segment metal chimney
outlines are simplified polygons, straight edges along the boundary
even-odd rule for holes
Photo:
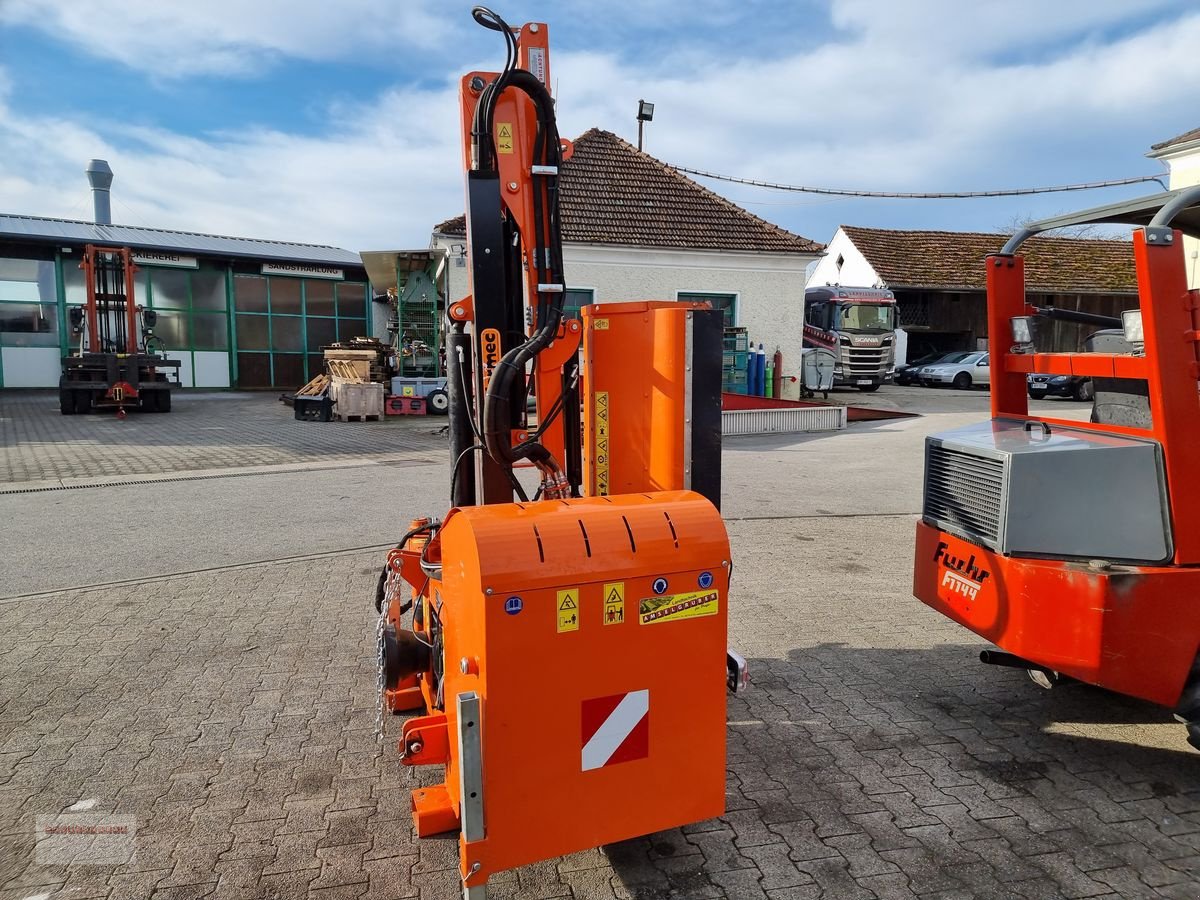
[[[113,173],[107,161],[99,159],[92,159],[85,171],[92,189],[94,205],[94,223],[100,225],[112,225],[110,198],[110,189],[113,179]]]

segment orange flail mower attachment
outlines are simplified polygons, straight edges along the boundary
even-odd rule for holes
[[[414,793],[413,808],[419,834],[460,827],[465,884],[483,884],[490,873],[719,815],[724,808],[726,649],[729,548],[721,517],[706,499],[688,491],[666,493],[465,508],[452,512],[437,537],[442,560],[452,560],[429,585],[427,635],[444,643],[445,672],[421,675],[437,711],[406,723],[400,745],[406,764],[446,764],[446,783]]]

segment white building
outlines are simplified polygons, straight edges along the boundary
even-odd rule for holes
[[[1200,128],[1196,128],[1165,141],[1153,145],[1147,157],[1161,161],[1167,166],[1169,174],[1168,188],[1176,189],[1200,184]],[[1184,236],[1184,246],[1188,267],[1189,287],[1194,289],[1200,286],[1200,240]]]
[[[822,245],[773,225],[708,190],[611,133],[593,128],[575,141],[573,157],[563,165],[560,182],[568,310],[590,303],[644,300],[707,300],[726,311],[726,325],[747,327],[752,344],[762,343],[770,355],[778,346],[784,354],[784,373],[798,375],[802,340],[803,302],[806,268],[822,254]],[[431,246],[450,252],[448,296],[452,302],[468,293],[464,216],[437,225]]]

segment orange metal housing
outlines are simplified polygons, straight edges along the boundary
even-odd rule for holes
[[[1021,354],[1009,351],[1009,321],[1026,313],[1023,259],[1001,254],[987,258],[993,419],[1016,419],[1154,440],[1162,446],[1175,553],[1172,567],[1089,565],[1088,561],[1016,558],[1000,555],[923,522],[917,526],[914,592],[919,599],[1020,658],[1096,685],[1169,706],[1177,704],[1200,645],[1200,610],[1193,601],[1200,588],[1200,401],[1197,389],[1200,294],[1187,288],[1181,232],[1169,239],[1148,243],[1145,230],[1137,229],[1132,237],[1144,331],[1144,358],[1103,354]],[[1147,379],[1152,425],[1147,429],[1052,419],[1028,414],[1025,373],[1032,370],[1052,374],[1080,373]]]
[[[719,496],[719,382],[710,386],[717,434],[707,434],[710,446],[715,440],[718,453],[706,456],[695,427],[693,401],[704,393],[698,380],[703,372],[720,374],[718,363],[693,365],[693,345],[696,340],[695,313],[712,311],[707,303],[648,301],[586,305],[581,311],[584,325],[583,356],[584,403],[583,472],[584,491],[596,496],[634,492],[691,488],[701,490],[700,483],[709,477],[715,478]],[[697,464],[717,471],[692,471],[693,459]],[[715,492],[704,490],[712,498]]]
[[[451,749],[443,760],[447,765],[445,785],[422,789],[413,800],[417,821],[436,816],[444,828],[448,810],[462,822],[461,855],[465,884],[478,885],[498,871],[719,815],[725,810],[725,669],[730,546],[720,516],[706,499],[689,491],[652,494],[470,507],[453,511],[439,533],[443,579],[430,587],[445,639],[444,711]],[[481,728],[481,786],[472,788],[461,735],[471,727]],[[638,714],[637,703],[645,704],[646,716],[609,735],[611,759],[593,743],[619,714],[618,703]],[[460,722],[455,698],[478,697],[478,722]],[[437,715],[407,722],[401,750],[413,746],[415,729],[438,726]]]

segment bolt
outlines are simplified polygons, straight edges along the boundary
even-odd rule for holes
[[[1157,235],[1151,233],[1148,237],[1149,242],[1156,242],[1157,240]]]
[[[467,657],[463,657],[460,661],[460,670],[463,675],[469,674],[470,668],[470,662]]]
[[[420,753],[423,749],[423,744],[420,740],[411,741],[408,746],[409,753],[414,754]]]
[[[531,33],[536,33],[541,29],[537,23],[531,23],[529,27]]]
[[[510,181],[508,184],[508,189],[512,192],[516,192],[518,189],[518,183],[514,181]]]
[[[490,248],[485,248],[484,251],[485,255],[490,255]]]
[[[722,566],[727,568],[729,565],[729,561],[725,559],[722,563]]]
[[[485,83],[482,77],[477,75],[473,77],[469,83],[470,90],[476,93],[481,92],[485,85]]]
[[[485,592],[488,596],[493,594],[493,589],[489,587],[485,591]]]
[[[460,306],[456,306],[454,310],[454,315],[462,317],[465,313],[464,308]]]

